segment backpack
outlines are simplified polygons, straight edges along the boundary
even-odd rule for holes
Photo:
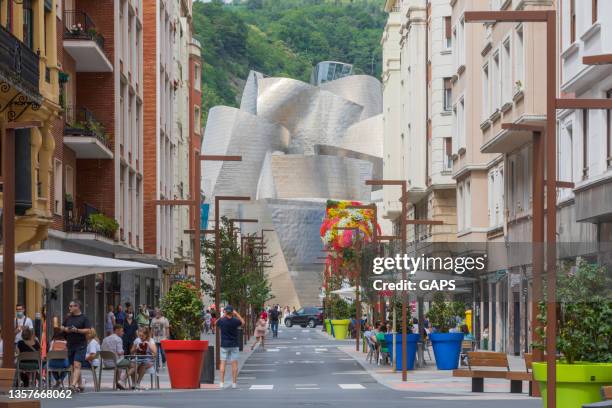
[[[271,311],[270,312],[270,317],[272,321],[278,321],[279,317],[279,313],[278,310],[274,309]]]

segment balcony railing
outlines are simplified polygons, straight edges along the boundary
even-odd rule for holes
[[[63,39],[68,39],[91,40],[96,42],[101,49],[104,49],[104,38],[97,29],[94,22],[88,14],[82,11],[68,10],[64,10],[64,20],[65,26]]]
[[[4,81],[10,81],[9,85],[16,85],[20,91],[24,92],[30,97],[39,96],[39,58],[38,54],[29,49],[25,44],[0,25],[0,80],[3,92],[5,88]]]
[[[110,150],[111,146],[104,127],[95,117],[91,111],[86,108],[82,107],[74,111],[73,107],[67,107],[65,112],[66,122],[64,133],[65,135],[91,137],[95,137]]]
[[[91,233],[98,234],[110,239],[114,239],[117,230],[115,222],[111,217],[104,216],[97,208],[89,204],[85,204],[80,207],[79,211],[70,211],[68,216],[64,218],[65,230],[67,232],[78,233]],[[98,219],[95,218],[102,218],[102,222]]]

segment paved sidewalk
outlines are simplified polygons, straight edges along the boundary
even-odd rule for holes
[[[139,392],[151,393],[154,392],[181,392],[182,390],[171,390],[170,380],[167,368],[159,370],[159,381],[160,389],[151,389],[151,384],[150,375],[145,374],[141,383],[144,390],[134,391],[127,390],[123,391],[113,391],[113,372],[110,370],[104,370],[102,373],[101,392],[112,394],[121,394]],[[250,345],[253,340],[249,340],[249,345],[244,345],[244,351],[240,353],[238,362],[239,372],[247,359],[254,352],[250,350]],[[219,386],[220,374],[219,370],[215,370],[215,384],[201,384],[201,390],[220,390]],[[91,372],[87,370],[83,370],[85,383],[85,392],[93,392],[93,381]],[[211,334],[201,336],[201,340],[208,340],[210,345],[215,345],[215,336]],[[231,382],[231,367],[226,368],[226,376],[225,380],[226,384]],[[185,391],[193,391],[195,390],[183,390]]]
[[[338,348],[350,356],[358,363],[379,383],[387,387],[398,391],[454,395],[470,399],[475,398],[485,399],[489,398],[515,400],[536,399],[528,396],[528,383],[523,381],[523,394],[513,394],[509,392],[510,382],[502,379],[485,379],[485,393],[471,393],[471,378],[460,378],[452,376],[452,370],[436,370],[435,361],[430,361],[425,352],[425,367],[408,371],[408,381],[402,382],[401,378],[401,371],[394,372],[390,366],[380,366],[366,362],[366,353],[355,351],[354,339],[351,345],[346,345],[345,341],[339,343]],[[524,360],[522,358],[508,355],[511,370],[525,370]],[[322,336],[331,338],[325,333],[321,333]],[[432,358],[434,353],[430,348]]]

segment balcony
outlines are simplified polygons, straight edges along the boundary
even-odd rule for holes
[[[104,52],[104,37],[100,34],[91,18],[85,12],[72,10],[64,10],[64,24],[63,45],[65,50],[75,59],[77,72],[113,72],[113,67]]]
[[[29,49],[25,44],[0,25],[0,78],[1,90],[3,93],[8,92],[7,84],[30,100],[39,103],[42,101],[39,91],[39,58],[38,54]]]
[[[66,238],[70,240],[79,241],[81,244],[104,250],[113,250],[115,245],[115,238],[118,228],[118,224],[116,220],[103,214],[95,207],[86,203],[77,209],[70,210],[64,220],[64,227],[67,235]]]
[[[96,119],[92,112],[85,108],[80,108],[74,116],[69,108],[66,113],[67,122],[64,129],[64,144],[76,153],[76,159],[113,159],[112,149],[103,125]]]

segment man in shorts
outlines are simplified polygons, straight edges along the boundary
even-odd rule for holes
[[[70,314],[64,320],[61,330],[66,333],[68,353],[68,358],[72,368],[72,382],[70,388],[75,392],[83,391],[80,385],[81,367],[82,363],[85,362],[87,345],[87,336],[91,330],[91,325],[88,319],[81,311],[81,303],[77,300],[72,300],[69,305]]]
[[[224,389],[224,383],[226,362],[230,362],[232,370],[232,388],[236,388],[237,377],[238,373],[239,343],[242,339],[240,338],[238,328],[244,324],[244,319],[234,310],[232,306],[227,305],[224,310],[224,315],[216,321],[217,328],[221,330],[220,367],[220,388]]]

